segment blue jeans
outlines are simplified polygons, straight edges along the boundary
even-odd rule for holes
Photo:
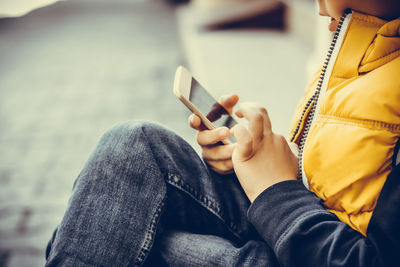
[[[247,219],[246,213],[250,204],[235,175],[223,176],[209,170],[190,145],[177,135],[161,126],[149,123],[124,123],[113,128],[104,135],[77,179],[64,217],[50,241],[46,252],[47,266],[278,266],[273,252],[261,238]]]

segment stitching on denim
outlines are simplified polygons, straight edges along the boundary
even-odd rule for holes
[[[171,173],[168,173],[167,182],[183,191],[195,201],[208,210],[218,218],[226,225],[230,232],[240,239],[242,238],[241,233],[238,229],[237,225],[230,221],[228,225],[227,221],[224,218],[223,210],[217,203],[214,199],[208,197],[201,194],[189,185],[182,182],[179,175]]]
[[[189,195],[193,199],[216,216],[218,218],[225,224],[229,231],[238,238],[242,239],[241,235],[241,231],[238,231],[238,227],[232,222],[228,224],[223,217],[223,211],[217,203],[216,201],[208,197],[204,196],[200,194],[195,190],[187,184],[182,183],[182,181],[179,176],[168,171],[167,177],[165,181],[170,183]],[[145,138],[153,154],[154,152],[150,142],[149,143],[148,137],[143,126],[142,125],[141,131]],[[212,210],[211,205],[207,205],[207,203],[212,203],[217,210]],[[174,176],[179,183],[179,184],[172,179]],[[161,173],[163,171],[160,169]],[[202,203],[201,199],[204,201]]]
[[[208,197],[204,196],[200,194],[193,188],[187,184],[183,183],[179,177],[180,176],[170,173],[169,173],[167,181],[168,182],[188,194],[203,206],[212,212],[220,217],[222,217],[222,212],[218,204],[217,204],[212,200]],[[213,203],[217,205],[210,205],[210,203]],[[172,179],[176,177],[176,180]]]
[[[328,214],[325,212],[320,211],[316,211],[314,212],[309,212],[302,215],[295,220],[286,230],[280,237],[274,247],[274,249],[277,253],[276,254],[280,253],[279,252],[279,248],[284,240],[291,230],[293,228],[300,224],[302,219],[306,217],[318,214]]]
[[[145,239],[141,248],[139,251],[138,255],[135,260],[133,266],[140,266],[144,261],[148,255],[154,240],[154,236],[156,232],[157,224],[161,215],[166,199],[166,194],[165,196],[158,206],[154,214],[149,227],[145,235]]]
[[[203,205],[204,205],[214,213],[220,216],[224,216],[221,208],[216,202],[216,201],[211,198],[207,196],[204,196],[197,191],[189,185],[185,183],[182,182],[179,175],[173,174],[174,173],[169,173],[167,177],[167,182],[168,182],[178,187],[182,190],[189,194],[190,194]]]
[[[150,250],[153,243],[154,237],[156,231],[156,227],[160,217],[161,213],[166,201],[167,196],[166,192],[165,195],[163,199],[157,207],[149,226],[144,238],[143,244],[134,262],[133,266],[140,266],[145,260],[148,255]],[[143,125],[141,125],[140,128],[141,132],[143,135],[153,155],[155,154],[152,147],[147,135],[146,134]],[[154,160],[157,161],[155,157],[154,156]],[[162,173],[162,171],[160,168],[160,172]]]

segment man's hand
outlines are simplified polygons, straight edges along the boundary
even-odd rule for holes
[[[218,144],[220,142],[230,137],[230,130],[226,127],[222,127],[211,130],[207,130],[202,123],[200,117],[194,114],[189,117],[189,123],[192,128],[198,130],[197,137],[197,141],[202,149],[202,156],[208,165],[215,171],[221,174],[228,174],[233,172],[232,154],[235,144],[224,145]],[[223,96],[219,102],[231,115],[234,106],[235,106],[239,99],[237,95]]]
[[[266,109],[250,102],[240,105],[236,113],[237,117],[248,119],[248,127],[239,124],[231,129],[232,132],[237,141],[233,152],[232,159],[235,172],[246,194],[252,203],[257,196],[270,186],[276,183],[287,180],[296,180],[297,176],[297,158],[291,151],[285,138],[272,132],[271,123]]]

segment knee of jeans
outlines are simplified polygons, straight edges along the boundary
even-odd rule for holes
[[[141,138],[137,138],[145,133],[146,135],[146,140],[149,142],[156,142],[155,138],[156,139],[167,139],[167,137],[176,136],[176,134],[169,130],[165,127],[159,124],[154,122],[144,121],[130,121],[126,122],[120,123],[111,128],[103,135],[102,142],[121,143],[127,146],[133,145]]]
[[[181,157],[187,157],[194,150],[180,136],[162,125],[156,123],[144,121],[127,121],[129,122],[120,123],[114,126],[106,132],[100,141],[93,155],[94,162],[97,164],[110,166],[120,166],[127,162],[131,162],[139,160],[141,167],[153,160],[158,163],[158,168],[163,169],[178,169],[175,165],[176,158]],[[143,159],[150,159],[148,161]]]

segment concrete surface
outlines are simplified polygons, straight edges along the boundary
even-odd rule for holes
[[[141,1],[127,0],[108,1],[104,0],[82,0],[63,2],[33,12],[22,18],[0,20],[0,232],[0,266],[21,267],[44,266],[44,250],[54,228],[60,221],[65,210],[74,180],[103,132],[118,122],[135,119],[155,120],[166,124],[183,135],[191,137],[193,133],[186,124],[188,113],[172,93],[173,76],[177,65],[182,62],[173,9],[156,0]]]

